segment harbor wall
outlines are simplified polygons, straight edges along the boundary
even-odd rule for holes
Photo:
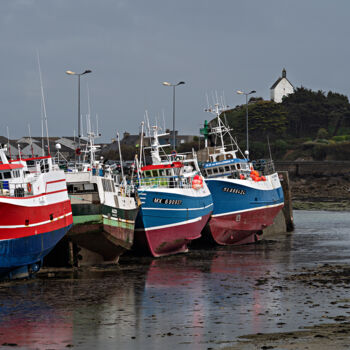
[[[277,171],[287,171],[290,177],[294,177],[313,176],[317,177],[322,176],[341,176],[350,174],[350,161],[275,161],[275,167]]]
[[[279,177],[282,187],[284,195],[284,206],[282,210],[278,214],[274,220],[274,224],[270,226],[263,230],[263,237],[272,236],[275,234],[286,232],[290,232],[294,230],[294,224],[293,213],[292,200],[291,189],[288,171],[278,171]]]

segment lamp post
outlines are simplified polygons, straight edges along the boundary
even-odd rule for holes
[[[249,157],[249,140],[248,123],[248,95],[256,93],[256,92],[257,91],[253,90],[248,93],[245,92],[240,90],[237,90],[236,93],[241,95],[245,95],[246,97],[246,149],[245,153],[248,159]]]
[[[164,82],[162,83],[164,86],[168,86],[173,87],[173,150],[176,150],[176,146],[175,129],[175,87],[179,85],[185,84],[185,82],[183,81],[181,81],[176,84],[172,84],[168,82]]]
[[[85,71],[81,73],[78,73],[68,70],[67,69],[66,74],[71,75],[76,75],[78,78],[78,148],[80,151],[80,144],[81,130],[80,111],[80,79],[81,75],[87,74],[93,72],[90,70],[85,70]],[[80,153],[79,155],[79,163],[80,161]]]

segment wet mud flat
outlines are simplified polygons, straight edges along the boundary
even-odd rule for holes
[[[313,343],[319,350],[327,348],[347,349],[350,308],[350,237],[349,233],[350,216],[344,212],[298,211],[295,215],[296,229],[294,233],[282,234],[270,239],[265,239],[258,244],[238,247],[190,247],[189,253],[158,259],[124,255],[118,265],[73,269],[44,269],[32,280],[0,284],[0,347],[24,349],[143,349],[250,349],[312,349]]]
[[[279,349],[299,350],[306,349],[312,350],[341,349],[350,349],[350,292],[347,299],[338,294],[350,288],[350,265],[336,265],[326,264],[312,268],[303,268],[300,272],[292,274],[284,279],[287,282],[297,282],[307,288],[314,288],[322,292],[325,290],[332,291],[333,299],[329,301],[329,305],[333,305],[333,310],[345,310],[346,316],[342,313],[337,316],[328,316],[329,312],[320,313],[319,318],[322,323],[311,326],[302,327],[298,330],[290,332],[260,333],[240,336],[235,345],[223,348],[224,350]],[[308,304],[309,307],[316,308],[320,306],[314,298],[306,297],[304,304]],[[259,281],[263,284],[268,282],[268,277]]]

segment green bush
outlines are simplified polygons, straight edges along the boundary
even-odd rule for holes
[[[317,133],[317,138],[320,139],[326,139],[328,136],[328,131],[324,128],[320,128]]]
[[[332,139],[333,140],[337,142],[342,142],[350,140],[350,135],[340,135],[336,136],[333,136]]]

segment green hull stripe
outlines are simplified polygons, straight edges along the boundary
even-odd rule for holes
[[[103,224],[106,225],[114,227],[118,227],[127,229],[134,230],[134,223],[127,223],[110,219],[107,219],[103,218]]]
[[[73,223],[74,225],[79,224],[91,224],[102,223],[102,215],[82,215],[78,216],[73,216]]]

